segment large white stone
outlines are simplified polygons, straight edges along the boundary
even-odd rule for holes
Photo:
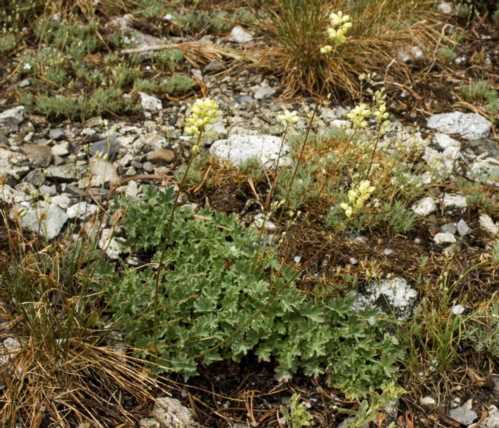
[[[68,220],[68,217],[65,211],[55,204],[43,201],[33,205],[26,205],[26,207],[22,208],[18,206],[13,207],[11,211],[11,217],[20,221],[21,226],[25,229],[38,234],[49,240],[56,238],[60,233]]]
[[[499,227],[493,220],[490,216],[486,214],[482,214],[479,218],[479,223],[481,228],[492,236],[496,236],[499,232]]]
[[[475,113],[450,112],[452,113],[446,113],[431,115],[427,122],[427,127],[438,131],[445,134],[455,134],[470,141],[485,138],[489,136],[492,126],[491,122],[480,115]]]
[[[444,194],[443,202],[443,206],[446,208],[461,208],[463,209],[467,207],[467,201],[465,196],[457,194],[451,194],[448,193]]]
[[[159,98],[152,96],[142,92],[139,92],[142,107],[144,111],[149,112],[157,112],[161,111],[163,107],[162,102]]]
[[[451,418],[463,425],[468,426],[472,424],[478,417],[477,413],[472,409],[472,400],[470,399],[465,403],[461,406],[450,410],[449,413],[450,418]]]
[[[290,149],[288,145],[279,137],[267,135],[232,135],[227,139],[219,140],[214,142],[210,149],[210,153],[221,159],[229,161],[238,166],[239,166],[250,160],[255,160],[265,167],[274,167],[279,157],[279,166],[285,166],[290,165],[291,161],[289,155]]]
[[[230,37],[234,42],[242,44],[250,42],[253,40],[253,36],[240,26],[235,26],[232,30],[230,34]]]
[[[6,127],[10,129],[15,129],[24,119],[25,106],[19,106],[7,110],[1,113],[0,114],[0,127]]]
[[[414,204],[411,208],[414,213],[419,216],[427,216],[437,210],[437,206],[435,200],[431,197],[426,197],[422,199],[421,199]]]

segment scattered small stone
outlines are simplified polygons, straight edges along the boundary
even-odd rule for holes
[[[22,227],[27,230],[39,234],[48,240],[52,240],[58,236],[62,230],[68,219],[67,213],[54,203],[49,203],[42,201],[32,206],[21,207],[15,206],[11,212],[11,217],[15,219],[19,219]]]
[[[472,424],[478,417],[477,413],[472,409],[473,403],[471,399],[465,402],[462,406],[454,408],[449,411],[449,417],[462,424],[467,426]]]
[[[447,15],[451,15],[453,12],[453,4],[447,1],[441,1],[438,5],[438,7],[437,8],[440,13]]]
[[[51,149],[52,155],[62,157],[67,156],[70,152],[69,147],[69,143],[67,142],[62,142],[53,146]]]
[[[488,415],[486,419],[481,422],[480,427],[481,428],[499,428],[499,410],[496,406],[492,405],[488,408]]]
[[[31,184],[37,187],[38,187],[42,186],[45,181],[45,176],[41,169],[35,169],[30,172],[24,177],[23,181]]]
[[[257,86],[253,88],[254,94],[254,98],[258,100],[262,100],[263,99],[272,97],[275,94],[276,90],[268,85],[268,84],[264,83],[263,85]]]
[[[230,35],[230,39],[235,42],[241,44],[249,43],[253,40],[253,36],[242,27],[240,26],[235,26],[231,31]]]
[[[218,140],[213,143],[210,149],[211,154],[240,166],[246,162],[251,160],[255,160],[265,167],[270,167],[275,166],[279,157],[279,166],[287,166],[291,164],[291,160],[289,156],[290,148],[281,138],[268,135],[231,135],[228,139]]]
[[[486,158],[484,159],[478,159],[474,161],[470,168],[468,172],[469,177],[480,181],[486,183],[499,184],[499,160],[492,158]]]
[[[272,233],[276,231],[277,229],[277,225],[271,221],[266,219],[264,215],[260,213],[256,216],[255,217],[254,224],[258,229],[262,228],[268,232]]]
[[[443,206],[446,208],[461,208],[463,209],[467,207],[467,201],[465,196],[456,194],[451,194],[445,193],[447,194],[444,194],[443,202]]]
[[[25,144],[20,148],[26,155],[31,163],[36,166],[45,168],[49,166],[52,160],[52,155],[51,148],[47,146],[43,145],[33,144]]]
[[[163,108],[162,101],[158,98],[154,96],[152,96],[142,92],[139,92],[140,99],[141,101],[141,105],[144,111],[149,112],[158,112],[162,110]]]
[[[148,154],[147,159],[150,161],[154,163],[170,163],[174,161],[176,157],[176,155],[174,151],[170,149],[163,149],[159,148],[161,149],[157,149],[152,152]]]
[[[462,315],[465,311],[465,307],[462,305],[459,304],[457,305],[452,306],[451,310],[452,314],[457,315]]]
[[[19,125],[23,122],[24,118],[25,106],[19,106],[7,110],[1,113],[0,114],[0,128],[5,127],[11,130],[16,130]]]
[[[411,208],[415,214],[421,216],[425,217],[434,212],[437,210],[437,206],[435,200],[431,197],[426,197],[416,202]]]
[[[96,187],[103,185],[107,183],[114,184],[118,184],[120,180],[116,167],[110,162],[104,159],[95,158],[91,160],[90,165],[90,171],[92,176],[91,181],[91,186]]]
[[[8,363],[11,357],[13,357],[21,348],[21,344],[19,340],[13,337],[9,337],[4,340],[0,346],[0,367]]]
[[[187,407],[183,406],[179,400],[168,397],[163,397],[157,398],[151,415],[151,416],[159,422],[162,428],[174,428],[185,427],[194,428],[199,426],[194,420],[192,413]]]
[[[441,229],[442,232],[454,234],[457,233],[457,228],[456,223],[447,223],[442,226]]]
[[[433,397],[429,396],[425,396],[420,399],[420,404],[423,406],[428,407],[432,407],[436,405],[436,401]]]
[[[384,249],[383,254],[386,256],[390,256],[394,254],[394,250],[387,248],[388,249]]]
[[[494,222],[490,216],[486,214],[481,214],[479,218],[479,223],[482,229],[488,233],[492,236],[496,236],[499,232],[499,227]]]
[[[98,209],[97,205],[91,204],[83,201],[78,203],[68,208],[67,213],[68,217],[71,219],[77,218],[81,219],[85,219],[97,213]]]
[[[467,140],[471,141],[486,138],[489,136],[492,126],[491,122],[480,115],[475,113],[470,113],[453,112],[449,113],[446,113],[431,115],[427,123],[428,128],[433,129],[445,134],[455,134]]]
[[[51,166],[45,170],[45,174],[47,178],[62,181],[72,181],[78,179],[78,173],[77,168],[73,165],[67,164],[57,166]]]
[[[121,238],[114,237],[115,232],[112,228],[107,228],[102,230],[100,239],[98,244],[100,249],[104,251],[109,258],[113,260],[118,260],[122,254],[124,254],[128,250],[125,245],[124,240]]]
[[[457,231],[461,237],[463,237],[467,235],[471,232],[471,228],[468,225],[463,219],[460,219],[458,223],[456,225]]]
[[[454,234],[447,232],[441,232],[436,234],[433,238],[434,242],[439,245],[452,244],[456,242],[457,242],[455,237]]]
[[[65,137],[65,133],[64,129],[58,128],[54,128],[56,129],[51,129],[49,132],[49,138],[55,141],[57,141],[62,139]]]
[[[358,294],[353,306],[354,309],[361,310],[370,307],[376,307],[387,310],[395,313],[400,320],[408,319],[411,315],[418,295],[417,291],[410,286],[404,278],[398,277],[390,279],[386,279],[378,283],[371,283],[363,294]]]

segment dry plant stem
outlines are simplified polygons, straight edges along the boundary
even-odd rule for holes
[[[178,206],[179,199],[186,180],[194,160],[195,156],[194,152],[192,152],[180,182],[179,183],[179,187],[172,208],[169,220],[165,227],[165,237],[163,249],[161,250],[157,273],[156,274],[154,302],[154,316],[155,322],[157,321],[159,305],[159,290],[161,275],[164,270],[165,266],[164,260],[166,251],[165,247],[169,241],[176,210]],[[195,146],[199,147],[203,135],[202,131],[198,136]]]
[[[375,143],[372,151],[368,168],[365,176],[366,180],[368,180],[373,166],[374,160],[381,138],[381,130],[378,128],[377,130]]]
[[[289,195],[298,171],[298,169],[302,162],[305,150],[310,134],[311,129],[319,108],[319,104],[317,103],[311,116],[308,124],[305,137],[301,146],[299,156],[294,168],[286,193],[286,200],[289,200]]]
[[[288,130],[289,126],[287,125],[282,136],[282,139],[278,154],[277,160],[275,166],[275,175],[268,195],[266,199],[265,205],[268,210],[270,208],[275,190],[278,183],[279,177],[279,165],[282,155],[282,151],[287,138]]]

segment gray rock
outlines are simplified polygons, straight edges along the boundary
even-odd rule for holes
[[[1,113],[0,114],[0,128],[5,127],[11,130],[16,130],[19,125],[23,122],[24,118],[25,106],[19,106],[7,110]]]
[[[483,182],[490,182],[495,184],[499,183],[499,161],[493,158],[477,159],[471,166],[468,172],[468,176],[473,179]]]
[[[24,144],[20,149],[25,153],[31,164],[36,166],[45,168],[49,166],[52,160],[52,155],[51,148],[47,146],[43,145],[35,144]]]
[[[446,15],[450,15],[453,13],[454,9],[452,3],[451,3],[447,1],[441,1],[438,5],[437,10],[441,13]]]
[[[478,114],[474,113],[450,112],[452,113],[446,113],[431,115],[427,123],[428,128],[433,129],[445,134],[455,134],[469,141],[478,140],[489,136],[492,126],[491,122]]]
[[[462,405],[462,406],[454,408],[449,411],[449,417],[462,424],[467,426],[472,424],[478,417],[477,413],[472,409],[472,401],[471,399]]]
[[[429,396],[425,396],[420,399],[420,404],[425,407],[433,407],[436,405],[436,401],[433,397]]]
[[[115,232],[112,228],[107,228],[102,230],[101,236],[98,243],[100,249],[104,251],[109,258],[113,260],[118,260],[122,254],[126,253],[128,250],[123,239],[114,236]]]
[[[275,167],[278,157],[280,166],[287,166],[291,164],[291,159],[289,156],[290,150],[289,146],[278,137],[267,135],[231,135],[228,139],[218,140],[213,143],[210,149],[211,154],[220,158],[231,162],[239,166],[250,160],[255,160],[265,167]],[[279,159],[279,152],[281,155]]]
[[[92,204],[83,201],[73,205],[67,209],[67,214],[70,219],[78,218],[81,219],[85,219],[93,215],[98,212],[98,208],[96,205]]]
[[[460,155],[460,150],[456,147],[450,147],[446,148],[442,153],[429,147],[426,147],[424,153],[423,158],[429,166],[433,171],[434,175],[444,176],[445,177],[449,176],[453,172],[456,161]]]
[[[466,222],[462,219],[461,218],[457,224],[456,223],[457,231],[461,237],[463,237],[467,235],[471,232],[471,229]]]
[[[499,232],[499,227],[488,214],[481,214],[479,218],[479,223],[481,228],[486,232],[492,236],[496,236]]]
[[[65,141],[56,145],[51,148],[52,154],[53,156],[57,156],[62,157],[66,156],[70,153],[69,148],[69,143]]]
[[[242,27],[240,26],[235,26],[231,31],[230,35],[230,39],[235,42],[241,44],[248,43],[252,41],[253,40],[253,36]]]
[[[57,141],[62,139],[65,137],[65,133],[64,129],[60,128],[54,128],[56,129],[51,129],[49,132],[49,138],[55,141]]]
[[[163,108],[162,101],[158,98],[154,96],[152,96],[142,92],[139,92],[142,107],[144,111],[149,112],[158,112],[162,110]]]
[[[176,155],[174,151],[170,149],[157,149],[147,155],[147,159],[152,162],[155,163],[170,163],[174,161],[176,157]]]
[[[62,230],[68,219],[65,211],[55,204],[42,201],[34,205],[30,205],[25,207],[16,206],[12,209],[11,213],[14,218],[19,218],[21,226],[25,229],[35,233],[39,234],[48,240],[52,240],[58,236]]]
[[[0,184],[0,201],[10,205],[29,201],[30,197],[23,192],[17,190],[6,184]]]
[[[419,216],[425,217],[434,212],[437,210],[437,206],[435,200],[431,197],[426,197],[416,202],[411,208],[414,213]]]
[[[78,170],[75,165],[63,164],[65,165],[53,166],[50,167],[45,170],[45,174],[47,178],[54,179],[60,181],[73,181],[77,179],[79,174]]]
[[[60,207],[65,210],[71,205],[71,198],[66,194],[55,195],[51,200],[52,202]]]
[[[275,94],[276,90],[268,85],[268,84],[264,83],[264,84],[257,86],[253,87],[254,97],[255,99],[260,100],[271,97]]]
[[[217,73],[222,71],[226,69],[224,62],[216,60],[212,61],[210,61],[205,67],[203,71],[206,73]]]
[[[31,184],[37,187],[38,187],[42,186],[45,181],[45,176],[41,169],[35,169],[30,172],[24,177],[23,181]]]
[[[192,413],[188,408],[182,405],[180,401],[169,397],[161,397],[156,400],[151,416],[160,423],[161,428],[194,428],[200,426],[194,420]]]
[[[441,133],[438,133],[434,135],[433,140],[436,145],[443,150],[453,147],[457,148],[459,151],[461,148],[461,144],[460,142],[445,134]]]
[[[90,147],[90,153],[94,156],[102,157],[111,160],[115,160],[118,154],[121,147],[116,138],[114,135],[94,143]]]
[[[386,279],[378,283],[371,283],[363,294],[358,294],[354,303],[354,309],[360,310],[372,307],[377,307],[380,309],[395,313],[398,318],[402,320],[408,319],[411,315],[415,305],[418,294],[416,290],[411,287],[404,278],[397,277],[390,279]]]

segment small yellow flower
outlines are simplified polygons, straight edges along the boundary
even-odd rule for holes
[[[291,112],[286,109],[285,108],[283,113],[277,116],[278,121],[284,126],[286,127],[290,127],[296,124],[299,120],[298,116],[296,112]]]
[[[372,113],[367,104],[361,103],[358,105],[347,114],[347,118],[353,123],[354,128],[363,129],[368,126],[368,120]]]
[[[185,132],[189,135],[198,136],[206,131],[208,126],[216,122],[220,114],[218,106],[215,100],[207,98],[205,99],[200,99],[195,102],[192,107],[190,116],[186,119],[185,126]]]

